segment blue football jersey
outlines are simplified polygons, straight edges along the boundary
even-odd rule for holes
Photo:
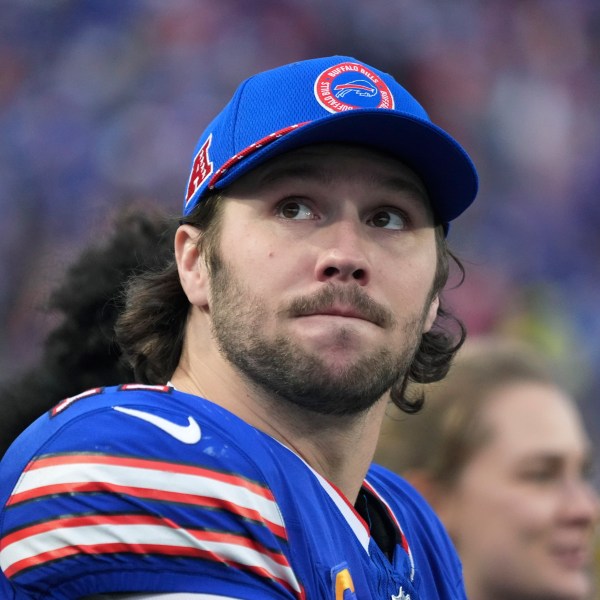
[[[131,592],[184,592],[247,600],[274,598],[301,600],[428,600],[465,598],[459,559],[440,522],[416,491],[400,478],[381,467],[372,466],[360,492],[367,509],[358,512],[337,489],[288,448],[216,404],[165,386],[132,385],[92,389],[62,402],[35,422],[11,447],[0,464],[0,563],[8,598],[19,600],[30,598],[74,599],[102,593]],[[372,535],[376,512],[385,526],[389,542],[383,550]]]

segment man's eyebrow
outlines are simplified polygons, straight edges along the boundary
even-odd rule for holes
[[[374,181],[377,185],[392,192],[408,193],[428,202],[428,195],[424,187],[409,179],[401,176],[391,176],[393,177],[378,178]]]
[[[317,165],[298,164],[275,167],[266,171],[260,178],[260,183],[264,185],[273,185],[289,179],[304,180],[312,180],[318,183],[327,184],[331,182],[334,178],[334,171]],[[417,183],[407,178],[400,175],[396,176],[393,175],[381,177],[374,174],[369,182],[375,188],[381,188],[390,192],[407,194],[408,193],[428,203],[428,196],[424,188]]]

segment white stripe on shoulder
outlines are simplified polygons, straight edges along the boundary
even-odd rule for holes
[[[65,462],[61,464],[60,459],[56,459],[56,464],[51,463],[25,472],[14,491],[12,496],[37,490],[49,492],[52,486],[64,485],[69,486],[98,482],[131,489],[160,491],[192,497],[198,494],[216,499],[234,502],[244,508],[257,510],[264,519],[280,528],[286,527],[274,499],[265,496],[244,481],[241,477],[231,476],[228,481],[212,473],[209,469],[193,468],[176,473],[176,464],[169,471],[168,464],[157,461],[138,461],[131,464],[125,458],[119,462],[119,457],[114,457],[113,464],[96,463],[93,457],[82,456],[78,462]]]
[[[32,534],[8,544],[2,550],[0,560],[3,571],[7,571],[14,566],[19,567],[27,562],[35,566],[43,565],[46,556],[60,557],[85,546],[89,552],[101,553],[103,548],[118,541],[124,546],[124,551],[133,547],[137,553],[147,548],[149,552],[159,552],[169,550],[184,552],[191,556],[215,556],[220,561],[226,564],[232,562],[242,565],[253,571],[286,584],[296,592],[300,592],[301,587],[291,567],[285,558],[262,548],[244,543],[244,538],[238,539],[227,536],[217,540],[207,532],[186,530],[175,527],[145,523],[120,524],[107,522],[106,524],[74,526],[62,528],[58,526],[49,531]]]

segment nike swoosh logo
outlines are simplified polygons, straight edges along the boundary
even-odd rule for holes
[[[196,420],[189,416],[187,425],[181,425],[154,414],[139,410],[118,406],[114,406],[114,410],[145,421],[157,427],[179,441],[186,444],[196,444],[201,438],[201,430]]]

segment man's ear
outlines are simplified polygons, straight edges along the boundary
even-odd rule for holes
[[[178,228],[175,235],[174,246],[175,254],[181,285],[191,304],[197,306],[204,306],[208,305],[209,281],[206,265],[203,259],[199,242],[200,231],[191,225],[184,224]]]
[[[440,304],[439,295],[436,294],[432,300],[425,320],[423,333],[429,332],[437,316],[438,309]]]

